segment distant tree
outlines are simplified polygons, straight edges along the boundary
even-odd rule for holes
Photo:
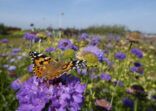
[[[7,28],[4,24],[0,24],[0,34],[5,35],[3,34],[7,34]]]
[[[121,35],[125,34],[126,30],[127,30],[125,26],[117,25],[109,26],[105,25],[102,25],[98,26],[91,26],[85,29],[87,31],[85,32],[96,34],[110,34],[111,33]]]

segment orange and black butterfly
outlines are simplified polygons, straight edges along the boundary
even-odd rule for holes
[[[32,58],[34,66],[33,69],[34,74],[39,78],[44,78],[48,80],[52,80],[56,78],[58,78],[62,75],[69,71],[70,70],[74,68],[80,68],[84,66],[85,66],[85,62],[82,60],[76,60],[68,62],[61,61],[59,62],[51,58],[46,56],[46,55],[38,53],[39,52],[30,52],[29,54]]]

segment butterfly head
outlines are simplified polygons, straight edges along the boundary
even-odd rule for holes
[[[32,50],[29,54],[29,56],[31,56],[33,58],[37,58],[41,56],[41,54],[37,52],[32,52]]]

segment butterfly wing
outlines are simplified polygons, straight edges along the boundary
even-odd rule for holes
[[[57,62],[59,63],[51,63],[48,65],[47,66],[48,71],[46,72],[45,77],[46,78],[49,80],[51,80],[55,78],[57,78],[69,71],[73,66],[72,62],[66,62],[68,63],[61,62]]]
[[[46,68],[47,70],[46,65],[47,65],[51,62],[57,62],[55,60],[51,59],[51,58],[46,56],[46,55],[35,52],[30,52],[29,54],[32,58],[34,66],[33,69],[34,74],[38,77],[40,78],[43,77],[43,76],[45,73]]]

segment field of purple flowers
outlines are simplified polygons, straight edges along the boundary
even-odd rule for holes
[[[25,32],[19,37],[7,37],[0,39],[0,111],[11,111],[15,110],[20,111],[91,111],[155,111],[156,109],[156,52],[155,47],[149,44],[145,44],[144,41],[138,40],[132,40],[133,36],[127,40],[127,36],[122,36],[113,34],[103,35],[95,35],[84,33],[70,37],[64,35],[60,36],[52,35],[51,32]],[[86,66],[70,70],[57,79],[44,81],[42,78],[37,78],[33,73],[33,66],[29,52],[34,51],[45,54],[55,60],[68,62],[76,59],[85,61]]]

